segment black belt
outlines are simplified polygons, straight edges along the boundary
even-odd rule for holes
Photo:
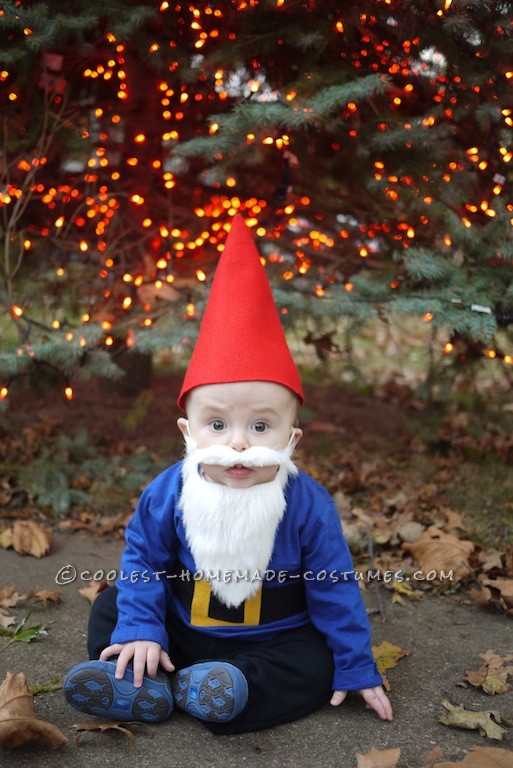
[[[290,617],[303,612],[307,609],[305,592],[302,580],[296,582],[272,587],[262,587],[258,614],[249,621],[245,612],[246,602],[236,607],[229,607],[225,605],[210,591],[201,624],[205,626],[215,626],[217,622],[224,622],[242,625],[246,624],[257,625],[269,623]],[[195,599],[195,591],[199,588],[204,589],[207,583],[203,580],[194,579],[194,574],[179,562],[175,565],[172,582],[174,593],[180,602],[191,615],[192,624],[193,603]]]

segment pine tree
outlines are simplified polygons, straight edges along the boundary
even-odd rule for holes
[[[164,345],[192,343],[207,283],[234,213],[240,211],[252,228],[288,318],[307,312],[318,317],[352,317],[359,323],[380,313],[417,315],[447,330],[448,346],[513,361],[496,343],[497,330],[513,321],[513,206],[511,197],[513,128],[513,3],[459,0],[335,2],[331,0],[229,0],[194,4],[77,0],[48,3],[15,0],[0,3],[2,142],[0,197],[3,256],[0,260],[1,396],[6,397],[10,380],[45,364],[65,375],[69,397],[73,378],[116,374],[111,350],[127,347],[150,352]]]

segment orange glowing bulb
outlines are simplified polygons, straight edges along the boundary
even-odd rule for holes
[[[64,393],[67,400],[71,401],[73,398],[73,390],[71,386],[67,386],[64,390]]]

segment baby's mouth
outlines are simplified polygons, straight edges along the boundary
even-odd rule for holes
[[[241,464],[233,465],[227,469],[228,473],[233,476],[241,478],[249,476],[252,472],[252,469]]]

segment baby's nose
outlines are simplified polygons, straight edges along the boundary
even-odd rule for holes
[[[236,430],[238,431],[233,431],[230,437],[229,446],[234,450],[238,451],[242,451],[246,450],[249,446],[246,438],[244,434],[241,430]]]

